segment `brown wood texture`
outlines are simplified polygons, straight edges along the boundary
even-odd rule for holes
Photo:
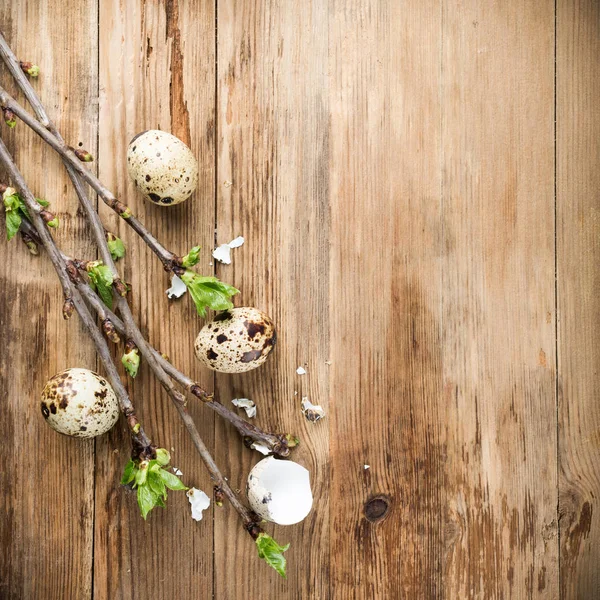
[[[600,532],[598,499],[600,495],[600,405],[598,401],[600,354],[597,338],[600,327],[599,275],[597,267],[600,254],[600,5],[593,1],[570,2],[559,1],[557,17],[557,273],[559,321],[558,334],[559,384],[559,503],[561,595],[566,598],[600,598]]]
[[[96,358],[76,319],[63,323],[59,287],[45,257],[32,259],[18,240],[0,244],[3,292],[0,296],[0,388],[6,411],[0,422],[2,517],[0,521],[0,599],[127,599],[366,598],[594,599],[599,597],[600,417],[596,392],[597,372],[600,149],[600,10],[595,0],[407,1],[101,0],[97,3],[12,1],[0,6],[0,27],[21,58],[38,61],[43,75],[34,83],[68,141],[92,150],[101,180],[127,201],[164,245],[180,254],[201,243],[200,272],[215,274],[242,290],[235,303],[264,309],[278,324],[278,346],[263,368],[240,376],[212,375],[193,357],[193,340],[201,324],[188,299],[167,301],[168,278],[151,252],[102,205],[100,214],[128,245],[122,273],[133,284],[133,313],[151,341],[228,406],[234,397],[251,397],[258,405],[257,423],[270,430],[295,432],[303,441],[294,458],[309,468],[315,497],[314,510],[300,526],[267,528],[281,542],[291,542],[286,581],[260,561],[230,506],[210,509],[199,524],[191,520],[185,495],[172,494],[168,509],[141,520],[134,497],[117,484],[128,451],[124,424],[95,442],[68,441],[48,429],[38,411],[38,395],[47,377],[66,366],[97,366]],[[189,144],[200,162],[200,188],[185,205],[163,209],[145,203],[127,177],[125,152],[132,135],[150,128],[169,130]],[[59,208],[58,241],[72,253],[96,253],[57,157],[21,126],[1,130],[34,190]],[[211,482],[172,406],[146,367],[129,387],[149,435],[169,449],[187,481],[209,492]],[[242,446],[236,432],[192,401],[190,412],[232,487],[243,490],[247,472],[261,457]],[[213,264],[212,247],[243,234],[231,266]],[[299,411],[302,397],[325,406],[327,419],[309,424]],[[0,67],[2,85],[14,89],[6,70]]]

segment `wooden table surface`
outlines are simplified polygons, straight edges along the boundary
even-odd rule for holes
[[[69,144],[82,144],[97,158],[92,167],[108,187],[126,200],[167,247],[181,254],[201,243],[200,272],[213,273],[242,290],[235,304],[263,308],[277,323],[280,343],[264,367],[242,376],[214,375],[194,360],[192,343],[202,323],[187,300],[167,301],[168,278],[150,251],[102,205],[99,212],[129,248],[121,272],[133,284],[133,311],[150,340],[226,404],[240,396],[255,399],[261,427],[297,433],[302,441],[295,458],[310,469],[315,500],[313,512],[300,526],[266,528],[280,541],[291,542],[287,582],[258,560],[231,507],[211,508],[200,523],[192,522],[184,494],[172,494],[167,511],[157,509],[144,523],[134,498],[117,484],[129,451],[124,424],[94,441],[67,440],[44,424],[38,399],[46,378],[67,367],[97,368],[97,358],[77,318],[63,323],[59,285],[46,257],[32,258],[18,239],[0,244],[1,448],[0,593],[1,599],[327,599],[600,598],[600,9],[596,0],[338,0],[320,1],[192,0],[5,0],[0,6],[0,27],[20,58],[39,63],[43,74],[33,83]],[[164,209],[145,203],[128,180],[125,155],[131,136],[150,127],[170,131],[190,145],[200,164],[199,189],[185,205]],[[21,125],[0,130],[35,193],[51,200],[62,222],[55,238],[68,253],[92,258],[97,253],[58,157]],[[186,481],[209,492],[210,480],[167,397],[144,367],[129,388],[152,438],[169,448]],[[248,471],[260,456],[243,447],[235,431],[191,400],[189,410],[233,488],[243,488]],[[212,266],[211,249],[242,234],[246,240],[229,265]],[[301,397],[325,406],[327,418],[311,424],[300,414]],[[17,93],[5,67],[0,68],[0,82]]]

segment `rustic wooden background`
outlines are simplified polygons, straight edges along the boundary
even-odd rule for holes
[[[271,528],[279,541],[291,541],[287,582],[259,561],[231,508],[211,509],[200,524],[191,520],[186,496],[173,494],[169,508],[141,521],[134,498],[117,485],[128,449],[123,425],[94,443],[61,438],[44,424],[37,399],[47,377],[68,366],[97,367],[96,357],[76,318],[63,323],[59,287],[46,258],[32,259],[18,240],[0,244],[1,449],[0,598],[5,599],[101,599],[398,598],[417,599],[600,598],[600,9],[596,0],[336,0],[320,1],[190,0],[5,0],[0,5],[0,26],[20,58],[38,62],[43,72],[35,85],[68,142],[89,148],[102,181],[124,198],[169,248],[182,253],[197,242],[204,247],[199,269],[212,273],[210,250],[218,244],[244,234],[247,243],[216,274],[243,291],[236,303],[264,308],[277,322],[281,341],[264,368],[243,376],[212,375],[194,361],[192,342],[201,324],[187,299],[170,304],[164,294],[168,279],[151,253],[102,206],[101,213],[127,243],[124,277],[134,285],[134,310],[151,340],[227,404],[236,395],[255,399],[259,423],[269,429],[294,431],[303,439],[296,459],[311,469],[316,507],[303,525]],[[189,144],[200,161],[199,191],[184,206],[164,209],[144,203],[127,179],[125,153],[129,138],[148,127],[169,130]],[[95,252],[67,178],[56,156],[20,124],[15,131],[1,130],[35,192],[52,200],[63,221],[56,238],[72,254],[91,256]],[[170,448],[187,481],[209,491],[211,482],[167,399],[145,369],[130,388],[152,437]],[[223,470],[238,489],[258,456],[242,447],[236,433],[199,405],[191,412]],[[312,425],[299,413],[302,395],[325,406],[328,418]],[[1,84],[15,89],[3,67]]]

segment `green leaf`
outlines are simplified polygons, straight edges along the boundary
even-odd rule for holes
[[[163,469],[157,470],[157,474],[162,480],[166,486],[168,488],[172,490],[186,490],[188,489],[181,481],[177,476]]]
[[[164,448],[158,448],[156,451],[156,457],[157,463],[161,466],[165,466],[169,464],[170,460],[170,453]]]
[[[148,472],[149,470],[149,466],[148,462],[141,462],[135,475],[135,485],[139,487],[144,485],[147,479]]]
[[[197,312],[201,317],[205,317],[207,307],[217,311],[226,310],[233,308],[233,304],[229,298],[240,292],[236,288],[222,282],[217,277],[203,277],[190,270],[186,270],[180,277],[184,282],[188,289],[196,306]]]
[[[286,560],[282,553],[286,552],[289,549],[290,545],[281,546],[271,537],[267,533],[261,532],[256,540],[256,543],[259,557],[264,560],[283,577],[286,578]]]
[[[167,489],[163,480],[156,471],[150,471],[147,479],[147,483],[157,496],[166,499],[167,497]]]
[[[22,220],[20,214],[16,211],[11,210],[6,212],[6,222],[7,240],[11,240],[18,231],[21,225]]]
[[[100,261],[96,261],[89,264],[87,268],[88,274],[93,287],[97,290],[103,302],[112,310],[113,298],[112,285],[114,278],[111,270]]]
[[[122,485],[127,485],[135,479],[137,468],[133,460],[130,459],[127,464],[126,464],[121,482]]]
[[[122,240],[118,237],[111,233],[107,234],[107,244],[112,257],[114,261],[124,257],[126,251],[125,246]]]
[[[149,512],[157,505],[157,501],[159,497],[155,493],[148,485],[140,485],[137,490],[137,498],[142,517],[146,519]]]
[[[138,372],[140,364],[140,354],[137,346],[131,350],[123,355],[121,359],[126,371],[133,378],[135,378]]]
[[[40,198],[35,198],[35,199],[39,205],[45,208],[49,207],[50,203],[50,202],[44,199]]]
[[[198,263],[199,259],[199,255],[201,247],[199,246],[194,246],[189,252],[188,254],[183,257],[182,261],[182,265],[187,268],[193,267]]]

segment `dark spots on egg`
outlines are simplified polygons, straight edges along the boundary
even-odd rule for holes
[[[219,334],[216,339],[217,343],[221,344],[229,339],[226,335],[222,334]]]
[[[67,397],[63,396],[60,401],[59,406],[59,408],[64,409],[66,409],[69,403],[69,401]]]
[[[220,313],[214,317],[213,321],[216,322],[224,321],[228,319],[231,319],[232,317],[231,313],[229,311],[225,311]]]
[[[272,496],[270,492],[269,491],[262,499],[262,503],[265,504],[266,504],[272,500]]]
[[[94,392],[94,396],[100,400],[101,400],[105,399],[108,393],[108,389],[106,388],[105,388],[100,391],[98,391]]]
[[[261,357],[262,351],[263,350],[254,350],[243,353],[243,354],[241,358],[241,362],[244,363],[248,363],[256,360]]]
[[[151,193],[150,192],[149,197],[153,202],[158,203],[161,201],[161,197],[157,194],[155,193]]]
[[[133,181],[135,182],[134,183],[136,187],[138,187],[138,183],[137,179]]]
[[[209,349],[207,352],[207,358],[210,360],[214,360],[218,358],[218,354],[213,351],[215,350]]]
[[[146,182],[149,182],[151,180],[151,176],[147,174],[146,174],[145,178]]]
[[[50,412],[47,406],[44,402],[41,402],[41,410],[44,417],[46,419],[49,417],[50,413]]]
[[[264,334],[266,328],[264,323],[258,323],[251,321],[245,320],[244,325],[248,333],[249,338],[252,339],[258,335]]]
[[[169,204],[173,203],[173,198],[171,197],[166,197],[162,199],[162,203],[165,204]]]
[[[82,425],[81,427],[80,425],[80,431],[87,431],[87,427]]]
[[[159,157],[161,156],[161,153],[159,152],[157,152],[156,156]]]
[[[49,407],[52,414],[56,414],[57,413],[57,409],[55,404],[52,402]]]

